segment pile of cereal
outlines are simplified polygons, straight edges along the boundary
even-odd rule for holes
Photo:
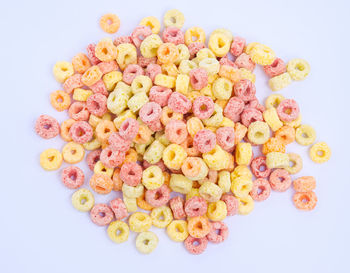
[[[227,238],[229,231],[223,220],[228,216],[249,214],[253,210],[255,201],[262,201],[268,198],[271,190],[283,192],[290,188],[292,184],[295,191],[293,202],[299,210],[313,210],[318,200],[314,192],[316,182],[313,176],[300,177],[292,181],[291,175],[298,173],[302,167],[302,158],[296,153],[286,153],[286,146],[295,141],[303,146],[311,145],[310,156],[314,162],[321,163],[329,160],[331,151],[325,142],[314,143],[317,135],[312,127],[301,123],[301,117],[297,102],[278,94],[271,94],[262,106],[256,98],[255,77],[254,70],[257,64],[262,66],[269,79],[269,86],[274,91],[281,90],[293,81],[304,80],[310,70],[309,64],[303,59],[294,59],[285,64],[268,46],[255,42],[247,44],[244,38],[232,35],[227,29],[218,29],[212,32],[206,45],[206,35],[201,27],[192,27],[183,32],[184,16],[177,10],[169,10],[164,17],[164,29],[161,33],[161,23],[154,17],[145,17],[129,36],[102,39],[96,44],[88,44],[86,53],[78,53],[70,62],[62,61],[55,64],[53,71],[56,80],[63,84],[63,90],[54,91],[50,96],[52,106],[58,111],[68,110],[69,118],[60,124],[52,117],[43,114],[38,119],[34,128],[40,137],[47,139],[60,135],[67,143],[61,151],[54,149],[45,150],[40,157],[40,164],[46,170],[58,170],[63,160],[72,165],[84,160],[85,150],[90,151],[85,160],[93,173],[88,179],[91,190],[82,187],[87,177],[80,168],[74,165],[64,168],[61,173],[63,184],[70,189],[78,189],[72,196],[72,204],[77,210],[90,213],[92,222],[100,226],[108,226],[107,234],[114,243],[124,243],[128,238],[130,230],[137,233],[136,246],[141,253],[150,253],[157,247],[158,237],[149,230],[152,226],[166,229],[168,236],[176,242],[183,242],[186,249],[193,254],[200,254],[206,249],[208,242],[221,243]],[[120,28],[120,20],[115,14],[107,14],[100,19],[100,26],[106,33],[114,33]],[[95,204],[94,194],[106,195],[114,191],[121,192],[123,198],[115,198],[107,204]],[[254,156],[252,146],[261,147],[261,155]]]

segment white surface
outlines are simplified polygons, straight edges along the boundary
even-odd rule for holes
[[[350,7],[348,1],[261,1],[212,1],[216,5],[197,1],[113,1],[91,1],[9,1],[2,3],[0,14],[1,42],[0,58],[1,92],[1,173],[0,272],[128,272],[176,272],[180,270],[202,272],[212,272],[217,269],[223,272],[348,272],[349,223],[348,196],[349,181],[349,96],[348,79],[349,43],[348,28],[350,24],[348,12]],[[250,215],[229,217],[226,221],[230,229],[230,235],[227,241],[220,245],[210,244],[205,253],[199,256],[193,256],[187,253],[182,244],[171,242],[163,230],[154,229],[161,241],[155,252],[148,256],[140,255],[134,247],[135,234],[131,234],[129,241],[118,246],[109,240],[103,227],[98,227],[91,222],[88,215],[74,210],[70,202],[72,191],[64,188],[59,179],[59,172],[44,172],[38,164],[39,152],[50,147],[62,148],[63,142],[58,137],[47,141],[36,136],[33,129],[36,118],[43,113],[57,117],[60,122],[67,118],[65,113],[59,114],[49,105],[49,93],[61,87],[53,78],[51,70],[57,60],[69,60],[77,53],[84,50],[87,44],[106,36],[98,26],[98,18],[107,11],[118,14],[122,23],[119,34],[128,34],[144,16],[153,15],[159,18],[170,8],[179,8],[186,17],[185,28],[196,25],[203,27],[207,33],[218,27],[226,27],[236,35],[244,36],[249,42],[257,41],[270,45],[283,60],[299,57],[308,60],[312,68],[310,76],[303,82],[295,82],[282,92],[284,96],[296,99],[300,104],[304,123],[311,124],[317,130],[317,141],[326,141],[333,150],[332,160],[323,165],[315,165],[308,157],[306,147],[292,145],[286,150],[299,152],[304,157],[304,168],[299,175],[314,175],[318,182],[316,191],[319,199],[318,207],[312,212],[299,212],[291,202],[292,190],[282,193],[273,192],[270,198],[262,203],[256,203],[255,209]],[[257,73],[257,88],[260,99],[272,93],[267,86],[267,79],[258,68]]]

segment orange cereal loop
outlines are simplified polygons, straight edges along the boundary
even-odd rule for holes
[[[101,29],[107,33],[108,33],[112,34],[117,32],[119,30],[120,24],[120,20],[118,16],[114,14],[110,13],[104,15],[100,18],[100,22],[99,22]]]
[[[314,190],[316,187],[316,181],[314,177],[310,176],[303,176],[293,181],[293,187],[296,192],[308,192]]]
[[[313,210],[316,206],[318,200],[316,194],[312,191],[308,191],[310,192],[299,192],[295,193],[293,197],[293,201],[296,207],[297,208],[301,210],[308,211]]]
[[[210,232],[211,228],[211,226],[209,220],[204,216],[196,216],[198,217],[193,217],[188,219],[188,231],[191,236],[197,238],[203,238]]]
[[[96,193],[103,194],[107,194],[111,192],[113,188],[113,182],[111,178],[108,175],[104,174],[98,174],[94,173],[90,180],[90,186]]]
[[[136,198],[137,206],[142,209],[144,210],[151,211],[153,208],[150,204],[146,202],[144,196],[145,196],[144,192],[140,197]]]
[[[131,162],[137,162],[138,158],[138,153],[132,148],[131,148],[126,152],[125,157],[123,164]]]
[[[235,145],[239,143],[245,136],[248,130],[247,127],[238,122],[236,124],[235,122],[234,135],[234,143]]]
[[[161,117],[160,119],[162,124],[165,126],[169,123],[171,119],[182,120],[183,118],[183,114],[174,112],[167,106],[165,106],[162,110]]]
[[[188,136],[185,141],[180,144],[186,151],[187,155],[191,157],[201,156],[201,154],[193,145],[193,138],[190,136]]]
[[[280,139],[283,144],[286,145],[287,145],[294,142],[295,140],[295,130],[293,127],[286,125],[283,126],[275,132],[275,137]]]
[[[228,172],[232,172],[234,169],[234,157],[231,153],[227,153],[228,155],[229,161],[228,165],[225,170],[230,171]]]
[[[116,191],[120,191],[122,190],[123,182],[120,177],[119,174],[120,174],[120,170],[119,168],[115,168],[112,178],[113,184],[113,190]]]
[[[97,139],[102,143],[107,143],[109,136],[111,133],[117,131],[113,122],[108,120],[101,120],[96,127],[96,129],[95,130]]]
[[[52,92],[50,95],[50,101],[52,106],[58,111],[60,111],[60,112],[65,110],[68,109],[71,103],[71,99],[69,95],[65,92],[61,90],[59,90]]]
[[[147,126],[143,124],[144,125],[140,125],[139,128],[138,133],[134,139],[134,142],[138,144],[146,144],[149,140],[152,134],[152,132]]]
[[[83,53],[78,53],[77,55],[73,57],[72,62],[73,67],[75,72],[82,74],[85,73],[86,70],[91,67],[91,64],[89,58]]]
[[[157,54],[158,60],[162,63],[166,64],[173,63],[178,59],[179,55],[179,51],[177,47],[172,43],[163,43],[158,47]]]
[[[228,79],[232,82],[234,83],[238,82],[241,78],[241,74],[240,70],[231,66],[225,65],[224,65],[220,67],[219,74],[220,76]]]
[[[271,152],[276,152],[285,153],[285,146],[281,140],[279,139],[281,138],[271,137],[267,142],[263,144],[262,149],[262,153],[266,155],[267,154]]]
[[[163,172],[164,180],[164,184],[168,186],[170,185],[170,179],[171,177],[169,173],[167,172]]]
[[[91,86],[101,79],[102,75],[102,73],[99,68],[98,66],[92,66],[84,73],[81,79],[82,83],[86,85],[87,86]]]
[[[68,142],[72,141],[72,139],[69,132],[71,127],[76,121],[73,119],[70,119],[63,121],[60,127],[60,134],[63,140],[66,140],[64,141]]]
[[[114,45],[112,40],[108,39],[103,39],[99,42],[98,42],[95,48],[95,54],[98,59],[104,62],[107,62],[115,60],[117,56],[117,47]]]

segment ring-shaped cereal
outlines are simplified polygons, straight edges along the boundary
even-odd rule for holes
[[[152,190],[147,190],[145,194],[145,199],[147,203],[154,207],[160,207],[166,204],[167,204],[170,199],[170,192],[171,192],[168,186],[163,184],[162,186],[156,189]]]
[[[68,114],[70,118],[75,120],[78,121],[87,121],[89,118],[90,114],[86,106],[86,103],[84,102],[76,101],[71,104],[68,110]]]
[[[207,238],[209,242],[216,243],[220,243],[226,240],[229,234],[229,230],[227,226],[224,222],[218,221],[216,222],[212,222],[211,225],[211,230],[207,236],[205,237]]]
[[[131,38],[134,44],[137,48],[139,48],[143,40],[148,36],[152,34],[152,32],[150,28],[146,26],[137,26],[134,30],[131,35]]]
[[[190,100],[184,95],[178,92],[172,92],[168,100],[168,106],[171,110],[175,112],[175,113],[184,114],[188,113],[191,109],[192,108],[192,104]]]
[[[97,93],[88,97],[87,101],[86,102],[87,108],[90,113],[96,116],[101,117],[107,112],[107,97],[102,94],[98,93]]]
[[[163,21],[165,27],[176,27],[180,29],[184,25],[185,19],[183,13],[176,9],[171,9],[173,10],[169,10],[164,14]]]
[[[220,145],[223,149],[228,151],[228,150],[233,148],[234,146],[234,129],[231,127],[221,127],[216,130],[216,138],[218,145]]]
[[[135,232],[144,232],[150,229],[152,225],[152,221],[151,217],[147,214],[142,212],[135,212],[129,217],[129,221],[128,219],[130,229]]]
[[[203,238],[210,232],[211,228],[210,223],[207,217],[203,216],[197,216],[188,219],[188,231],[191,236],[195,238]]]
[[[153,226],[160,228],[165,228],[170,224],[173,219],[173,217],[171,209],[167,206],[160,206],[162,207],[153,208],[150,214],[152,221]]]
[[[108,120],[102,120],[97,126],[95,130],[96,136],[98,140],[102,143],[106,143],[108,141],[110,134],[116,131],[116,130],[115,126],[113,122]]]
[[[229,52],[231,44],[232,39],[223,33],[215,32],[217,33],[212,33],[209,38],[208,45],[209,49],[218,57],[222,57],[226,55]]]
[[[264,66],[264,71],[267,76],[271,77],[275,77],[281,74],[286,72],[286,66],[283,60],[279,58],[276,58],[271,65],[268,65]]]
[[[270,129],[267,123],[260,121],[255,121],[250,124],[248,128],[248,133],[247,135],[250,142],[258,145],[266,143],[270,137]]]
[[[158,34],[161,26],[159,21],[156,17],[152,16],[148,16],[148,17],[143,18],[140,23],[140,25],[145,26],[150,28],[153,34]]]
[[[71,137],[73,141],[79,144],[83,144],[88,142],[92,139],[93,135],[93,130],[89,123],[88,123],[84,121],[78,121],[74,123],[73,123],[69,130],[70,137]]]
[[[46,115],[40,115],[35,124],[35,130],[37,134],[41,137],[45,139],[49,139],[54,137],[58,135],[60,131],[60,127],[58,122],[57,121],[57,120],[50,116]]]
[[[237,214],[238,210],[238,199],[231,194],[225,193],[221,198],[221,200],[225,202],[227,209],[227,216],[232,216],[236,214]]]
[[[184,199],[180,196],[176,196],[171,199],[169,203],[169,207],[171,208],[173,215],[174,219],[176,219],[178,220],[186,217],[186,214],[184,210]]]
[[[60,112],[65,110],[68,109],[71,103],[71,99],[69,95],[65,92],[61,90],[59,90],[52,92],[50,95],[50,101],[52,106],[58,111],[60,111]]]
[[[252,189],[249,194],[253,199],[255,201],[262,201],[266,200],[269,196],[271,191],[271,187],[268,180],[263,178],[258,178],[257,180],[253,181],[253,185]]]
[[[309,73],[310,71],[310,66],[307,61],[306,61],[302,59],[291,59],[287,64],[287,71],[293,80],[298,81],[304,80]]]
[[[313,127],[312,127],[309,125],[300,125],[296,130],[296,142],[301,145],[307,146],[313,144],[316,138],[316,132]]]
[[[166,43],[172,43],[176,45],[179,45],[184,44],[184,35],[182,31],[179,28],[175,27],[168,27],[163,31],[162,35],[163,41]],[[179,57],[181,56],[180,51],[181,47],[178,47],[179,51]],[[185,50],[186,50],[185,48],[183,52],[182,50],[183,57],[185,54]],[[187,51],[188,56],[189,58],[189,53],[187,48]],[[180,58],[183,59],[187,59],[185,58]],[[178,60],[177,60],[178,62],[180,61]]]
[[[254,201],[250,195],[245,196],[247,197],[239,198],[238,203],[238,213],[242,215],[246,215],[250,213],[254,208]]]
[[[83,74],[91,65],[89,58],[83,53],[79,53],[73,57],[72,62],[72,64],[75,72],[76,71],[78,73]]]
[[[294,142],[295,140],[295,130],[293,127],[286,125],[283,126],[275,132],[275,137],[279,138],[282,142],[283,144],[287,145]]]
[[[219,200],[216,202],[210,203],[208,206],[207,217],[212,221],[221,221],[225,219],[227,215],[227,209],[225,201]]]
[[[114,14],[110,13],[104,15],[100,18],[100,22],[99,23],[102,30],[108,33],[112,34],[117,32],[120,26],[120,20],[118,16]]]
[[[173,119],[169,121],[165,128],[165,135],[169,141],[173,143],[180,144],[185,141],[188,135],[186,124],[182,121]]]
[[[286,122],[290,122],[295,120],[298,118],[300,110],[299,111],[299,107],[296,101],[292,99],[284,99],[277,107],[277,113],[281,121]]]
[[[316,194],[312,191],[308,191],[310,192],[296,192],[293,197],[293,201],[295,205],[298,209],[308,211],[312,210],[316,207],[317,203],[318,200]]]
[[[95,56],[100,60],[104,62],[112,61],[116,59],[117,55],[117,48],[113,43],[111,39],[103,39],[99,42],[98,42],[95,48]],[[99,67],[97,66],[92,66],[95,67]],[[90,67],[87,71],[89,71]],[[86,73],[85,71],[84,76]]]
[[[196,149],[202,153],[206,153],[211,151],[215,148],[216,142],[216,136],[212,131],[205,129],[201,129],[203,130],[199,130],[195,135],[193,140],[193,144]]]
[[[192,254],[196,255],[200,254],[204,252],[206,248],[208,243],[208,239],[206,237],[200,238],[195,238],[191,236],[188,236],[184,242],[185,248]]]
[[[230,52],[232,55],[236,57],[242,54],[245,46],[246,44],[246,40],[244,38],[237,36],[235,37],[234,37],[231,45]]]
[[[103,149],[100,155],[100,160],[103,164],[105,167],[113,169],[121,165],[125,159],[125,152],[117,149],[115,149],[111,145]]]
[[[83,185],[85,177],[83,172],[79,167],[75,166],[70,166],[63,169],[61,175],[61,179],[63,183],[67,188],[72,189],[76,189]]]
[[[198,43],[204,43],[205,41],[205,33],[203,29],[199,27],[193,27],[188,29],[187,29],[185,33],[185,43],[188,47],[191,43],[197,42]]]
[[[125,204],[123,200],[119,198],[117,198],[110,201],[110,206],[112,210],[114,213],[116,219],[119,220],[120,220],[128,216],[128,212]]]
[[[58,82],[63,83],[70,77],[74,74],[74,71],[73,66],[71,63],[64,61],[60,61],[56,63],[53,68],[53,73],[55,78]]]
[[[329,160],[331,156],[331,150],[328,145],[324,142],[317,142],[319,143],[315,143],[311,148],[309,152],[310,158],[316,163],[323,163]]]
[[[91,209],[90,213],[90,217],[93,223],[94,223],[100,226],[105,226],[111,223],[114,217],[113,211],[112,211],[110,207],[105,204],[95,204],[93,208]]]
[[[164,43],[160,45],[157,50],[157,56],[159,61],[164,64],[169,64],[173,63],[178,59],[179,55],[179,51],[177,47],[172,43]]]
[[[263,121],[263,117],[262,113],[258,110],[254,108],[248,108],[244,109],[241,115],[241,121],[244,126],[249,127],[249,126],[252,122],[259,121]]]
[[[62,163],[63,159],[62,154],[56,149],[51,148],[44,151],[40,154],[40,165],[41,165],[43,169],[50,171],[59,169]]]
[[[265,101],[265,105],[266,109],[273,108],[277,108],[280,103],[285,99],[283,95],[279,94],[273,94],[269,96],[268,96],[266,100]]]
[[[77,143],[73,142],[69,142],[64,146],[62,150],[62,154],[64,161],[71,164],[75,164],[83,160],[85,154],[85,150],[83,146]]]
[[[251,166],[251,170],[255,177],[260,178],[266,178],[270,175],[271,171],[272,170],[268,168],[266,164],[266,157],[264,156],[260,156],[253,159],[250,166]]]
[[[140,197],[136,198],[137,204],[137,206],[141,209],[148,211],[151,211],[153,208],[153,206],[152,206],[146,202],[145,198],[145,194],[143,193]]]
[[[173,220],[167,227],[167,233],[171,240],[175,241],[176,242],[183,242],[188,236],[187,226],[187,222],[183,220]]]
[[[272,64],[276,57],[274,52],[272,49],[265,45],[258,43],[252,48],[250,53],[246,53],[250,55],[253,62],[257,64],[263,65],[268,65]]]
[[[287,190],[291,185],[292,181],[289,173],[284,169],[275,169],[271,174],[269,178],[269,182],[272,189],[276,191],[283,192]]]
[[[300,155],[293,153],[288,153],[289,161],[289,166],[283,168],[286,170],[291,174],[295,174],[299,172],[302,168],[303,166],[303,162],[301,157],[300,156]]]
[[[136,247],[138,250],[139,251],[144,254],[148,254],[152,252],[157,247],[158,243],[158,237],[154,233],[150,231],[146,231],[146,232],[140,232],[136,238]]]
[[[184,208],[185,210],[186,215],[189,217],[193,217],[205,215],[207,211],[208,205],[205,199],[199,196],[195,196],[191,198],[187,200],[186,200]]]
[[[71,136],[69,132],[71,127],[76,121],[73,119],[69,119],[62,122],[60,128],[60,134],[63,140],[64,140],[67,142],[73,141],[72,140]]]
[[[72,196],[72,204],[77,210],[82,212],[86,212],[90,211],[92,207],[93,207],[95,202],[93,194],[87,189],[83,188],[83,189],[76,190]]]
[[[87,155],[86,159],[88,166],[91,171],[94,171],[94,167],[95,165],[100,159],[101,150],[99,149],[97,150],[95,150],[91,152]]]
[[[107,233],[109,237],[113,242],[118,243],[126,242],[129,236],[129,228],[127,224],[125,222],[117,220],[118,221],[111,222],[108,227],[107,229]]]
[[[242,198],[248,195],[252,188],[253,184],[251,178],[245,177],[241,176],[243,177],[238,177],[233,180],[231,187],[232,192],[233,192],[236,197]]]
[[[293,187],[296,192],[306,192],[313,191],[316,187],[316,181],[314,177],[312,176],[302,176],[304,177],[300,177],[293,181]]]
[[[106,174],[100,173],[94,173],[90,180],[90,187],[96,192],[100,194],[107,194],[111,192],[113,188],[113,182],[111,178]]]

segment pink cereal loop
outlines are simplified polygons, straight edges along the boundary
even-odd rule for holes
[[[100,160],[100,155],[102,150],[100,149],[96,150],[95,150],[89,153],[86,158],[87,163],[90,170],[93,171],[94,169],[95,164]]]
[[[124,69],[123,74],[123,80],[125,83],[130,85],[135,78],[135,77],[140,75],[144,75],[144,71],[141,66],[140,66],[136,64],[130,64]]]
[[[97,65],[102,73],[103,75],[111,72],[114,71],[118,70],[118,66],[117,62],[113,60],[114,61],[102,62]]]
[[[206,237],[202,238],[195,238],[189,235],[184,242],[185,248],[192,254],[197,255],[203,253],[207,247],[208,241]]]
[[[93,208],[91,209],[90,213],[90,217],[93,223],[94,223],[100,226],[104,226],[109,224],[113,220],[114,216],[113,212],[110,207],[105,204],[95,204]]]
[[[75,166],[68,166],[62,170],[61,177],[61,179],[63,183],[67,188],[72,189],[76,189],[80,187],[84,184],[84,181],[85,177],[83,172],[79,167]]]
[[[113,42],[116,47],[121,44],[130,43],[128,44],[133,44],[133,42],[130,36],[119,36],[121,37],[116,37],[114,41]]]
[[[162,73],[162,70],[160,65],[151,63],[151,64],[148,65],[145,72],[145,75],[149,77],[149,79],[150,77],[153,83],[155,79],[155,78],[157,75]]]
[[[160,120],[161,113],[162,109],[160,105],[158,103],[154,102],[148,102],[142,106],[139,112],[139,116],[142,121],[147,124],[149,124]]]
[[[232,55],[237,57],[238,56],[242,54],[246,43],[246,40],[244,38],[236,36],[236,38],[235,36],[231,45],[230,51]]]
[[[194,101],[192,106],[192,110],[195,116],[199,118],[200,119],[206,119],[210,117],[213,114],[214,110],[214,102],[212,98],[205,96],[198,96]]]
[[[273,77],[277,76],[286,72],[286,66],[283,60],[277,57],[271,65],[267,65],[263,67],[266,75],[272,78]]]
[[[203,130],[198,131],[194,137],[193,141],[193,145],[199,152],[204,153],[211,152],[209,151],[213,150],[216,144],[216,136],[211,130],[205,129],[201,129]]]
[[[93,130],[90,124],[85,121],[76,121],[71,127],[69,131],[69,133],[74,142],[81,144],[87,143],[88,142],[92,139],[93,135]]]
[[[117,150],[120,151],[125,152],[129,150],[131,144],[131,140],[127,140],[120,136],[119,132],[114,132],[109,135],[108,142],[113,150]]]
[[[72,93],[75,88],[79,88],[84,86],[84,85],[81,80],[82,76],[81,74],[74,74],[65,81],[63,85],[64,90],[69,94]]]
[[[255,177],[260,178],[266,178],[270,175],[271,171],[272,170],[268,168],[266,164],[266,157],[264,156],[261,156],[254,158],[251,163],[251,170]]]
[[[57,120],[50,116],[46,115],[41,115],[36,121],[35,126],[35,130],[37,134],[41,137],[45,139],[49,139],[54,137],[58,135],[60,131],[60,126]]]
[[[275,169],[271,174],[269,178],[269,182],[272,189],[276,191],[282,192],[286,191],[291,185],[291,181],[292,183],[291,177],[287,171],[283,169]]]
[[[218,145],[222,147],[224,150],[228,150],[234,147],[234,129],[231,127],[221,127],[216,130],[216,138]]]
[[[233,67],[237,69],[238,69],[237,65],[231,60],[229,59],[227,55],[223,57],[222,57],[219,62],[220,66],[224,66],[225,65]]]
[[[127,162],[122,165],[119,175],[122,181],[126,184],[133,187],[137,186],[141,182],[142,174],[142,168],[138,163],[134,162]]]
[[[110,201],[110,206],[112,210],[114,213],[115,217],[117,220],[121,220],[126,217],[128,216],[127,208],[126,207],[122,199],[118,198],[114,199],[115,200]]]
[[[145,194],[145,199],[147,203],[154,207],[159,207],[167,204],[170,199],[170,193],[171,191],[167,185],[163,184],[162,186],[156,189],[152,190],[147,190]]]
[[[263,117],[261,112],[258,110],[254,108],[246,108],[248,109],[244,109],[241,115],[241,121],[244,126],[249,127],[249,126],[252,122],[259,121],[263,121]]]
[[[235,197],[231,194],[225,193],[221,198],[221,200],[225,202],[227,209],[227,215],[230,216],[236,215],[238,212],[238,201],[236,197]]]
[[[205,237],[207,238],[209,242],[216,243],[220,243],[226,240],[229,234],[229,231],[227,225],[223,222],[220,221],[216,222],[211,222],[211,230],[207,236]]]
[[[253,182],[253,186],[251,191],[250,192],[250,196],[256,201],[262,201],[266,200],[269,196],[271,191],[271,188],[269,183],[267,179],[261,178],[259,178]]]
[[[94,44],[89,44],[87,47],[87,55],[90,60],[90,61],[92,65],[96,65],[101,62],[95,55],[95,49],[96,45]]]
[[[90,88],[92,91],[92,92],[96,94],[99,93],[105,96],[109,96],[107,95],[109,94],[105,85],[102,79],[99,80],[94,84],[90,86]]]
[[[180,144],[185,141],[188,135],[186,124],[181,120],[177,120],[173,119],[169,121],[165,128],[165,135],[169,141],[173,143]]]
[[[276,110],[278,115],[281,120],[282,121],[286,122],[290,122],[295,120],[298,118],[300,110],[299,111],[299,107],[296,101],[292,99],[284,99],[278,106]]]
[[[182,31],[179,28],[175,27],[167,27],[163,32],[162,34],[163,42],[168,43],[172,43],[176,45],[183,44],[184,44],[184,35]]]
[[[171,110],[177,113],[185,114],[189,112],[192,106],[192,104],[190,100],[185,96],[182,94],[178,92],[173,92],[170,96],[168,100],[168,105]]]
[[[142,56],[138,56],[138,59],[137,64],[141,67],[145,69],[150,64],[156,64],[157,60],[157,58],[156,57],[148,58]]]
[[[244,109],[244,102],[241,98],[235,97],[231,97],[233,98],[230,98],[227,104],[224,109],[224,116],[230,119],[235,122],[238,122],[240,119],[240,115]]]
[[[249,55],[245,53],[243,53],[237,57],[235,61],[236,66],[239,68],[244,68],[252,72],[255,68],[256,64],[252,61]]]
[[[201,197],[197,196],[194,196],[186,201],[185,204],[185,212],[188,217],[193,217],[200,216],[206,214],[208,205],[207,204],[206,200]]]
[[[125,151],[116,150],[114,149],[110,146],[104,148],[101,153],[100,156],[100,160],[106,168],[114,168],[120,166],[123,162],[125,158]]]
[[[134,30],[131,35],[131,38],[134,44],[137,48],[139,48],[143,40],[147,37],[153,34],[150,28],[146,26],[137,26]]]
[[[245,106],[245,108],[254,108],[258,110],[263,113],[265,111],[265,107],[259,103],[258,99],[255,96],[255,98],[249,101]]]
[[[169,202],[169,205],[173,213],[173,215],[174,219],[178,220],[182,219],[186,217],[186,214],[184,208],[184,199],[180,196],[175,196],[177,197],[173,197]]]
[[[195,57],[199,50],[205,48],[205,44],[201,42],[194,42],[190,44],[189,43],[188,47],[190,55],[190,57],[191,59]]]
[[[99,93],[97,93],[88,97],[88,98],[86,102],[87,108],[90,113],[99,117],[103,116],[107,111],[107,97]]]
[[[203,68],[194,68],[196,69],[192,69],[189,73],[190,81],[191,85],[194,90],[200,90],[208,85],[208,72]]]
[[[168,88],[159,86],[152,86],[150,90],[149,97],[150,101],[156,102],[157,103],[162,107],[166,106],[168,104],[168,100],[171,94],[172,94],[172,90]]]
[[[139,124],[135,119],[131,118],[127,118],[121,125],[119,130],[119,134],[122,138],[126,140],[131,141],[135,138],[138,133],[139,128]]]

